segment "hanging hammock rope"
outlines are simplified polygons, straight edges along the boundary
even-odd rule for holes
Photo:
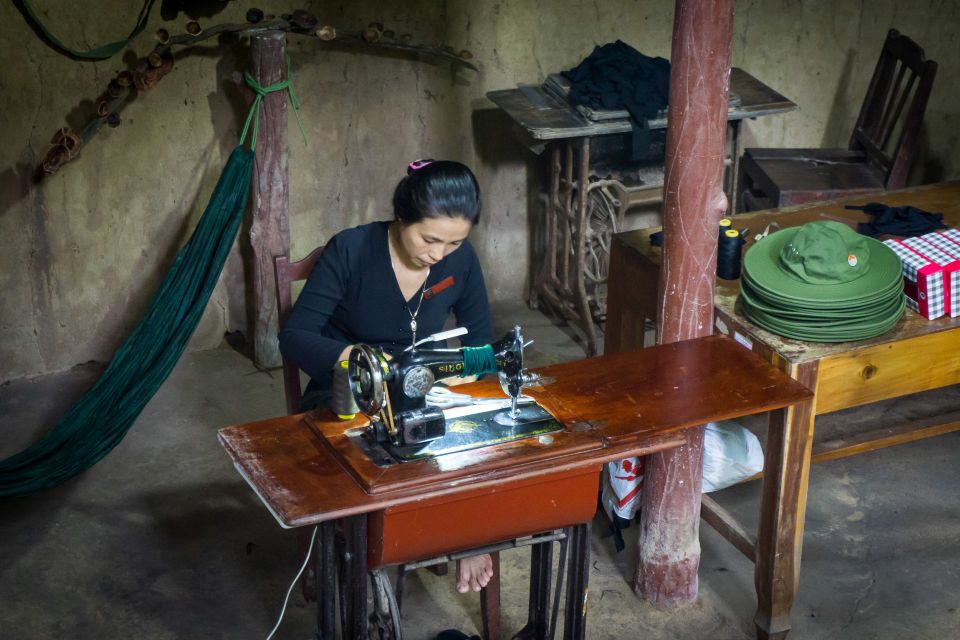
[[[133,30],[125,39],[111,43],[85,51],[75,50],[65,45],[49,31],[33,9],[28,0],[19,0],[19,4],[27,15],[33,24],[48,41],[51,45],[76,58],[98,60],[110,58],[121,50],[135,37],[142,32],[146,25],[155,0],[145,0]]]
[[[107,368],[91,389],[37,442],[22,452],[0,461],[0,497],[20,496],[52,487],[84,471],[99,461],[122,440],[140,413],[173,369],[201,318],[241,224],[250,188],[258,120],[255,116],[250,150],[243,147],[250,119],[259,109],[262,96],[274,90],[288,90],[294,102],[293,91],[289,84],[289,58],[287,80],[265,88],[260,87],[249,74],[247,81],[258,95],[252,106],[240,143],[232,152],[193,235],[180,251],[142,318],[126,341],[118,348]],[[293,102],[296,113],[300,103]]]

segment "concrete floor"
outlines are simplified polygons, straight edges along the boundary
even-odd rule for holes
[[[185,355],[123,442],[104,460],[78,478],[46,493],[0,504],[0,638],[142,639],[265,638],[274,624],[286,589],[300,563],[295,532],[282,530],[235,471],[215,439],[218,427],[282,414],[282,383],[279,373],[258,371],[238,352],[225,348]],[[817,466],[812,473],[800,589],[794,606],[792,639],[960,638],[960,434],[953,434]],[[753,638],[753,566],[705,524],[701,529],[700,599],[690,607],[664,612],[636,599],[631,590],[636,526],[627,531],[627,550],[617,555],[600,519],[595,522],[587,636],[592,639],[619,638],[732,640]],[[95,378],[100,367],[86,364],[63,374],[0,385],[1,457],[17,452],[44,431]],[[408,579],[403,618],[408,639],[429,639],[448,627],[473,633],[479,624],[478,596],[455,594],[451,580],[420,571]],[[818,434],[924,416],[960,406],[960,391],[953,389],[826,416],[818,422]],[[536,342],[528,351],[532,365],[582,358],[583,350],[545,316],[516,304],[496,308],[501,330],[518,321]],[[525,622],[527,551],[503,553],[503,625],[508,637]],[[276,638],[311,638],[315,612],[296,591]],[[759,486],[755,482],[713,494],[723,505],[754,527]]]

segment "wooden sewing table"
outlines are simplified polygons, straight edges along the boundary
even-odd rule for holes
[[[767,478],[772,476],[778,485],[783,508],[776,517],[774,537],[755,543],[735,525],[735,520],[712,500],[704,496],[702,516],[756,564],[755,577],[758,598],[757,627],[759,637],[784,638],[790,629],[789,614],[799,581],[800,560],[810,463],[850,456],[888,446],[960,430],[960,411],[865,433],[843,440],[813,443],[815,416],[918,392],[960,383],[960,317],[929,321],[908,309],[893,330],[869,340],[834,344],[802,342],[781,337],[756,326],[744,316],[738,303],[739,281],[716,280],[715,330],[731,337],[816,392],[813,404],[783,412],[780,428],[771,428],[767,445],[763,501],[768,500]],[[650,228],[616,235],[612,246],[608,319],[605,338],[605,353],[642,347],[646,321],[657,318],[657,294],[661,249],[650,245],[649,235],[660,228]],[[844,204],[879,202],[892,206],[911,205],[930,212],[942,212],[947,227],[960,227],[960,182],[951,182],[733,216],[734,229],[749,228],[747,250],[754,241],[753,236],[774,223],[784,228],[824,219],[864,223],[871,219],[863,212],[844,209]]]
[[[811,393],[803,386],[726,337],[714,336],[674,344],[550,366],[539,370],[546,383],[527,391],[564,426],[554,433],[448,455],[385,466],[374,464],[347,433],[366,424],[363,418],[340,422],[323,410],[220,429],[219,439],[241,474],[284,528],[320,524],[317,575],[319,640],[335,637],[334,594],[336,587],[334,521],[341,518],[346,539],[341,560],[346,569],[340,593],[345,604],[344,638],[366,639],[366,572],[379,566],[422,559],[564,527],[572,529],[563,638],[585,638],[590,522],[595,513],[602,463],[684,445],[686,427],[763,412],[779,415],[788,407],[808,404]],[[549,581],[549,564],[534,546],[531,574],[530,628],[536,638],[546,637],[545,602],[534,597]],[[485,380],[457,388],[476,396],[502,396],[498,382]]]
[[[550,184],[545,196],[545,217],[530,245],[537,253],[530,258],[539,268],[533,275],[529,303],[535,309],[542,299],[583,332],[588,355],[595,355],[597,328],[594,318],[603,319],[606,313],[606,285],[611,235],[623,229],[625,214],[631,208],[662,203],[663,177],[662,159],[639,169],[623,170],[624,179],[599,179],[591,173],[597,170],[597,148],[608,142],[612,136],[630,134],[632,127],[627,111],[598,111],[572,106],[559,94],[569,90],[569,83],[555,73],[544,86],[529,86],[488,92],[487,96],[514,121],[518,139],[538,154],[550,145]],[[732,210],[736,210],[738,159],[743,152],[740,135],[743,120],[794,111],[798,105],[742,69],[732,67],[730,77],[731,102],[728,112],[728,199]],[[666,130],[668,117],[664,114],[647,122],[651,130]],[[627,185],[627,178],[638,184]],[[556,89],[565,82],[568,87]]]

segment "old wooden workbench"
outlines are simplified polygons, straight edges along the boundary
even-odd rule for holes
[[[778,516],[756,545],[714,501],[704,498],[703,516],[756,565],[755,578],[759,606],[755,620],[760,638],[785,638],[790,628],[790,611],[800,577],[800,561],[810,463],[860,454],[883,447],[960,430],[960,412],[863,433],[854,438],[814,444],[814,416],[900,396],[960,383],[960,317],[929,321],[910,310],[890,332],[867,340],[834,344],[803,342],[778,336],[748,321],[738,303],[739,280],[717,280],[715,304],[716,331],[730,336],[816,392],[814,404],[782,413],[783,424],[771,425],[764,476],[764,502],[774,493],[779,496]],[[605,336],[606,353],[642,346],[647,321],[656,319],[660,248],[650,245],[652,228],[615,235],[611,255],[609,312]],[[749,228],[747,249],[756,234],[826,219],[856,223],[870,220],[864,212],[844,209],[844,205],[879,202],[892,206],[912,205],[927,211],[943,213],[945,225],[960,227],[960,182],[950,182],[735,216],[731,219],[736,230]],[[767,491],[768,484],[780,484],[778,492]]]

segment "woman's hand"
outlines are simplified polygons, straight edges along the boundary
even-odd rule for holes
[[[466,377],[455,376],[444,378],[437,382],[447,385],[445,386],[455,386],[472,382],[476,381],[479,377],[475,375],[465,376]]]

